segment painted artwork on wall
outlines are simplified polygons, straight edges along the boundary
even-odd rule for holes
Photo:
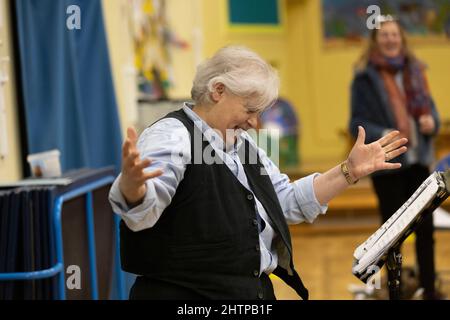
[[[187,49],[190,45],[184,40],[179,38],[171,28],[166,15],[166,0],[129,0],[132,8],[129,19],[133,33],[135,57],[135,64],[138,74],[138,92],[140,101],[148,101],[165,100],[169,98],[167,92],[173,81],[173,74],[171,56],[171,48]]]
[[[410,36],[425,37],[439,37],[445,39],[450,40],[450,0],[344,0],[322,0],[323,32],[326,41],[341,40],[353,41],[358,42],[364,39],[369,33],[366,22],[371,13],[367,13],[367,8],[371,5],[377,5],[381,10],[381,14],[391,14],[398,18],[400,22],[405,28]]]

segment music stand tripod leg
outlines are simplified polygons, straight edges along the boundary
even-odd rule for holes
[[[401,274],[402,260],[402,256],[398,247],[394,247],[389,250],[386,264],[388,272],[388,277],[389,299],[392,300],[400,300],[400,288]]]

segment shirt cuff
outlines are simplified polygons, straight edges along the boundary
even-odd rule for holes
[[[328,209],[328,205],[320,205],[315,195],[313,182],[316,177],[320,175],[320,173],[314,173],[303,178],[296,180],[294,183],[295,196],[301,211],[303,214],[307,222],[312,223],[316,219],[319,214],[325,214]]]
[[[119,183],[121,175],[120,173],[114,182],[110,190],[109,197],[110,202],[113,210],[116,214],[120,215],[133,216],[136,218],[145,214],[147,208],[149,208],[154,200],[150,195],[155,194],[154,184],[147,181],[147,190],[143,200],[140,204],[134,207],[130,208],[127,203],[122,193],[119,188]]]

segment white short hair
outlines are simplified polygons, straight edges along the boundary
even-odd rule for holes
[[[196,104],[205,105],[212,104],[211,93],[215,91],[215,84],[222,83],[228,91],[237,96],[243,97],[246,101],[246,107],[252,111],[260,112],[273,105],[278,96],[279,86],[279,80],[277,72],[265,61],[256,53],[244,47],[238,46],[228,46],[217,51],[215,55],[198,66],[191,91],[191,96]]]

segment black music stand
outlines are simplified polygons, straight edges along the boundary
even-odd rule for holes
[[[432,213],[448,196],[450,189],[447,184],[447,194],[443,197],[439,198],[435,198],[431,203],[418,214],[413,222],[409,228],[407,228],[398,241],[395,242],[388,251],[385,261],[386,266],[388,273],[389,300],[400,300],[401,296],[400,283],[401,285],[401,276],[402,262],[403,258],[400,249],[403,242],[419,227],[425,216]]]
[[[388,277],[389,299],[392,300],[400,300],[400,287],[401,275],[402,259],[402,255],[399,247],[389,249],[386,265],[388,272]]]
[[[442,202],[446,200],[450,194],[450,168],[444,172],[437,173],[445,186],[439,188],[439,190],[436,195],[427,206],[424,207],[416,214],[414,219],[408,227],[401,231],[401,234],[399,238],[387,248],[385,254],[374,263],[378,267],[378,271],[385,263],[387,268],[388,274],[389,300],[400,300],[400,284],[401,278],[402,256],[400,252],[400,248],[405,239],[419,227],[425,216],[432,213],[436,208],[440,206]],[[360,273],[354,273],[362,281],[367,283],[373,274],[374,273],[369,273],[369,268]]]

